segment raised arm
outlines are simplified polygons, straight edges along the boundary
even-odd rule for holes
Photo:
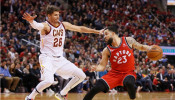
[[[108,62],[108,58],[110,55],[110,54],[107,48],[105,48],[102,53],[102,58],[99,65],[95,66],[94,64],[92,67],[92,69],[96,71],[104,71]]]
[[[151,47],[151,46],[141,44],[134,39],[135,38],[130,37],[126,37],[128,43],[131,48],[133,48],[143,51],[147,51],[152,48]]]
[[[78,26],[70,24],[72,23],[67,22],[63,22],[64,25],[67,30],[76,31],[82,33],[93,33],[100,34],[100,30],[97,30],[89,28],[82,26]]]
[[[32,27],[32,28],[42,31],[41,34],[44,35],[45,33],[46,32],[50,30],[50,26],[49,28],[48,24],[44,23],[39,23],[34,20],[37,16],[35,15],[36,16],[32,16],[28,13],[24,13],[22,18],[29,22]]]

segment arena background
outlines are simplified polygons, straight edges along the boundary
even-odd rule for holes
[[[141,52],[137,50],[134,50],[135,62],[137,77],[136,86],[139,87],[138,92],[145,93],[154,92],[161,92],[163,96],[166,93],[170,93],[175,91],[175,15],[175,0],[1,0],[1,4],[0,37],[1,48],[0,46],[1,70],[4,69],[9,70],[10,76],[5,76],[4,73],[0,73],[1,85],[1,99],[9,99],[11,95],[16,99],[24,99],[19,97],[15,97],[14,94],[21,93],[30,93],[40,81],[40,68],[38,58],[40,53],[39,48],[40,40],[38,31],[32,28],[29,23],[22,19],[23,12],[27,12],[33,15],[37,15],[36,22],[43,22],[47,20],[45,10],[47,5],[55,5],[60,7],[60,21],[67,21],[73,24],[81,26],[85,26],[99,30],[111,25],[117,25],[119,36],[130,36],[134,38],[139,42],[143,44],[152,45],[154,44],[162,47],[164,56],[159,61],[152,61],[148,59],[145,52]],[[110,63],[104,72],[92,72],[90,68],[92,64],[98,64],[101,58],[101,53],[106,44],[102,35],[89,34],[85,33],[79,33],[70,31],[66,31],[66,38],[65,43],[64,56],[84,71],[87,77],[83,82],[73,89],[72,88],[71,93],[85,93],[93,87],[95,81],[107,73],[110,69]],[[53,85],[42,92],[45,93],[52,93],[60,91],[69,80],[62,79],[59,75],[55,75],[55,81]],[[122,92],[126,91],[125,87],[117,87],[109,92],[111,93]],[[163,78],[160,83],[157,78],[159,73],[163,73]],[[3,77],[9,77],[9,79],[14,79],[9,82]],[[165,97],[173,97],[171,94]],[[152,90],[148,84],[151,83]]]

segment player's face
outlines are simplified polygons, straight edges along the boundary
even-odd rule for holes
[[[104,31],[104,35],[105,43],[106,41],[108,45],[109,44],[110,45],[113,41],[113,32],[109,31],[110,30],[106,30]]]
[[[54,22],[58,22],[59,18],[59,11],[55,11],[49,16],[50,20],[52,20]]]

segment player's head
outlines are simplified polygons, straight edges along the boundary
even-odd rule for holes
[[[118,36],[117,33],[118,33],[117,28],[118,30],[117,26],[114,25],[112,26],[107,27],[104,31],[104,38],[107,43],[107,44],[111,45],[111,43],[112,43],[115,36],[115,35]]]
[[[49,20],[53,22],[58,22],[59,18],[59,11],[60,11],[59,7],[57,7],[53,5],[48,5],[46,9],[46,13],[48,17]]]

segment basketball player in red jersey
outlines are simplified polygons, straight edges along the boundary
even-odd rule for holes
[[[93,65],[92,68],[93,70],[100,71],[104,71],[105,68],[108,62],[109,59],[111,64],[111,69],[109,72],[96,82],[95,86],[87,93],[83,100],[92,100],[93,97],[98,93],[102,91],[105,92],[109,91],[109,90],[118,86],[125,86],[127,89],[130,99],[133,100],[136,98],[136,90],[134,86],[136,77],[136,73],[134,72],[135,68],[134,63],[134,59],[133,48],[143,51],[147,51],[152,48],[150,47],[152,46],[143,45],[137,42],[134,38],[130,37],[118,37],[117,32],[117,28],[114,26],[110,26],[104,30],[104,38],[108,45],[107,46],[103,51],[102,54],[102,59],[99,65],[97,66]]]

